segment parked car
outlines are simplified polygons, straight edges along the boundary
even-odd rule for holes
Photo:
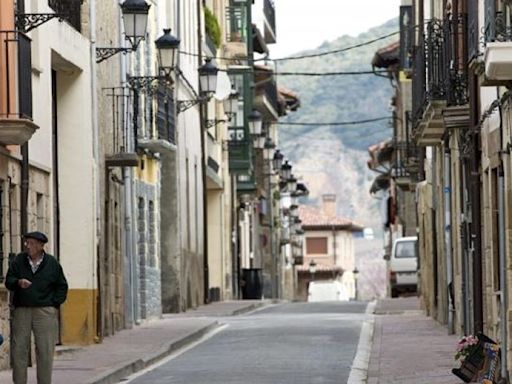
[[[389,279],[391,290],[391,297],[398,297],[399,294],[403,292],[417,292],[418,277],[417,268],[418,270],[417,253],[417,237],[413,237],[405,237],[394,240],[390,260]]]

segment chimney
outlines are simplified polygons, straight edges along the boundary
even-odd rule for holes
[[[330,216],[336,216],[336,194],[323,194],[322,197],[322,210],[325,215]]]

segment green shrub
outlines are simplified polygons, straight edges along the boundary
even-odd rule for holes
[[[211,38],[216,48],[219,48],[221,44],[221,31],[219,23],[216,17],[209,8],[205,7],[204,9],[206,34]]]

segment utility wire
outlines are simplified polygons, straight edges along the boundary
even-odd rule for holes
[[[274,59],[266,58],[255,60],[256,61],[263,61],[263,60],[276,62],[290,60],[296,60],[308,58],[317,57],[333,54],[339,53],[369,45],[400,33],[400,31],[395,31],[395,32],[385,35],[378,37],[374,39],[340,49],[327,51],[313,54],[308,54],[299,56],[295,56],[286,58]],[[236,61],[241,61],[248,60],[248,57],[231,58],[225,57],[213,57],[213,59],[221,60]],[[185,55],[198,57],[200,54],[183,51],[179,51],[179,53]]]
[[[331,76],[354,75],[364,75],[371,74],[388,73],[388,70],[379,70],[375,71],[354,71],[328,72],[320,73],[322,72],[315,73],[317,72],[272,72],[272,75],[281,76]],[[254,73],[268,73],[265,71],[255,70]]]
[[[384,117],[380,117],[371,119],[359,120],[355,121],[335,122],[328,122],[324,123],[314,122],[309,123],[305,122],[277,122],[276,124],[280,125],[301,126],[331,126],[354,125],[361,124],[379,121],[392,119],[392,116],[386,116]]]
[[[344,52],[350,50],[368,45],[395,35],[400,33],[400,31],[395,31],[395,32],[385,35],[379,37],[368,41],[351,46],[335,50],[333,50],[312,54],[307,54],[299,56],[294,56],[286,58],[276,59],[270,59],[276,61],[281,61],[296,60],[323,56],[333,54]]]

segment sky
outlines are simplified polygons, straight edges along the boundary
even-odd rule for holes
[[[276,12],[277,43],[270,45],[271,58],[279,58],[304,50],[316,48],[324,42],[333,40],[345,34],[355,36],[398,16],[399,12],[400,0],[274,0]]]

